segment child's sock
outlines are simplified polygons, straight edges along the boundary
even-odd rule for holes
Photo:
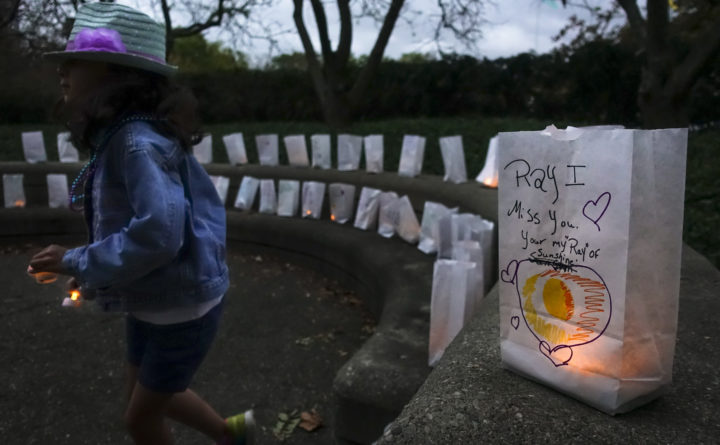
[[[226,423],[230,432],[230,437],[226,437],[219,445],[252,445],[254,441],[254,433],[255,423],[252,409],[243,413],[232,416],[226,419]]]

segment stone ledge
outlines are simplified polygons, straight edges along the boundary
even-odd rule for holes
[[[682,259],[678,337],[674,364],[673,383],[668,392],[656,400],[629,413],[612,417],[550,389],[500,368],[498,295],[496,286],[486,298],[479,313],[451,344],[440,362],[398,418],[389,426],[378,444],[406,444],[537,443],[667,443],[708,444],[717,442],[720,429],[717,413],[720,408],[720,351],[717,347],[720,329],[716,319],[720,309],[718,293],[720,274],[707,260],[685,244]]]

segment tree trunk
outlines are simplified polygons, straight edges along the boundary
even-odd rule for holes
[[[352,108],[345,95],[327,89],[322,93],[323,101],[322,105],[325,122],[331,127],[338,130],[348,128],[353,121]]]

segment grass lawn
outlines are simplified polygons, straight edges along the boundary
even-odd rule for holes
[[[360,135],[383,134],[385,149],[385,170],[391,171],[397,168],[403,134],[417,134],[427,137],[423,172],[430,174],[443,174],[443,166],[438,140],[440,136],[462,135],[465,149],[468,174],[469,178],[475,178],[483,165],[489,138],[501,131],[536,130],[544,128],[549,122],[517,118],[497,118],[462,117],[437,119],[398,119],[357,123],[346,132]],[[720,206],[720,129],[712,129],[691,133],[689,138],[685,210],[684,239],[688,244],[708,257],[716,266],[720,267]],[[254,136],[258,134],[277,133],[281,137],[294,134],[336,133],[320,122],[239,122],[207,125],[205,130],[213,135],[213,159],[217,162],[228,162],[222,140],[222,135],[235,132],[243,132],[250,163],[257,163]],[[0,161],[23,160],[20,135],[22,131],[43,131],[49,159],[57,161],[56,134],[63,129],[56,125],[0,125]],[[281,141],[280,163],[287,163]],[[565,127],[565,122],[555,122],[558,127]]]

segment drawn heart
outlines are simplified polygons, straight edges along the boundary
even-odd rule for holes
[[[513,260],[508,263],[506,269],[502,270],[500,275],[503,282],[514,284],[516,277],[519,264],[517,260]]]
[[[603,216],[609,206],[611,199],[611,194],[608,192],[604,192],[595,200],[588,201],[584,206],[582,212],[585,217],[595,224],[599,232],[601,227],[597,224]]]
[[[511,319],[511,324],[515,330],[517,330],[519,326],[519,317],[517,316],[512,316]]]
[[[567,365],[573,356],[573,352],[571,347],[566,345],[558,345],[551,349],[550,348],[548,343],[542,340],[539,344],[539,348],[540,352],[544,355],[553,363],[555,367],[563,366]]]

